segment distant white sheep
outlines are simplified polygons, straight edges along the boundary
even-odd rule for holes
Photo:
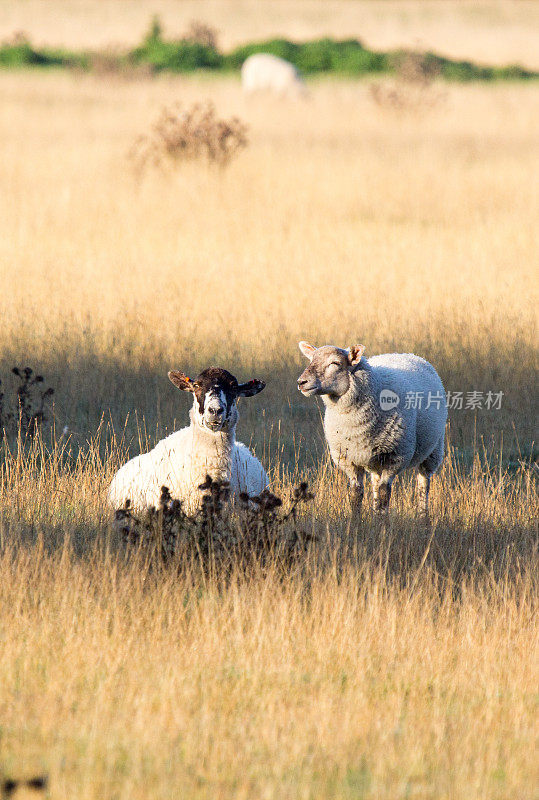
[[[335,346],[316,347],[301,341],[298,347],[311,363],[298,379],[298,387],[304,396],[320,395],[325,405],[324,431],[333,461],[347,476],[351,484],[352,506],[355,513],[359,513],[363,497],[364,471],[370,472],[373,489],[374,511],[388,511],[393,479],[406,468],[417,467],[420,511],[426,518],[428,514],[428,497],[431,477],[441,465],[444,455],[445,427],[447,416],[445,390],[433,366],[414,354],[387,354],[364,359],[364,345],[355,345],[346,350]]]
[[[306,96],[306,87],[296,67],[288,61],[268,53],[257,53],[248,57],[243,64],[241,70],[242,89],[249,94],[257,92],[269,92],[284,97]]]
[[[190,413],[191,426],[172,434],[158,443],[154,449],[130,460],[116,473],[109,489],[109,502],[118,509],[128,498],[133,508],[138,510],[158,505],[162,486],[167,486],[172,496],[182,501],[185,512],[192,515],[201,507],[203,495],[199,488],[208,475],[215,481],[229,481],[232,493],[244,492],[251,496],[257,495],[268,486],[267,476],[261,464],[246,446],[235,440],[236,425],[239,417],[236,402],[239,396],[249,397],[261,392],[266,385],[263,381],[253,380],[240,385],[232,374],[221,368],[212,367],[202,371],[194,381],[181,372],[173,371],[168,373],[170,381],[179,389],[193,393],[193,406]]]

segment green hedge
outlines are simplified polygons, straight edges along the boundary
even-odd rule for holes
[[[160,35],[149,35],[141,46],[131,51],[128,55],[128,59],[131,63],[148,65],[157,71],[166,70],[176,72],[190,72],[200,69],[221,69],[224,65],[224,56],[215,49],[198,43],[186,40],[174,41],[163,40]]]
[[[0,44],[0,67],[7,68],[13,68],[33,66],[44,67],[79,67],[85,69],[89,68],[89,61],[87,55],[83,53],[76,53],[63,50],[46,48],[39,50],[34,49],[29,42],[24,40],[13,43]]]
[[[438,56],[432,53],[425,53],[423,57],[426,68],[431,68],[439,73],[442,78],[451,81],[465,82],[476,80],[519,80],[539,77],[539,73],[526,70],[516,64],[502,67],[479,66],[469,61],[456,61]],[[402,55],[402,51],[393,54],[394,57]]]
[[[399,61],[408,54],[403,51],[377,52],[369,50],[356,39],[336,40],[327,38],[300,43],[278,38],[242,45],[225,55],[215,48],[186,39],[171,41],[163,38],[159,22],[155,19],[150,30],[140,46],[122,55],[105,56],[119,68],[140,65],[145,65],[156,71],[166,71],[188,73],[200,69],[218,71],[234,71],[239,69],[246,58],[252,54],[262,52],[274,54],[294,64],[304,76],[330,74],[353,76],[387,73],[392,75],[398,68]],[[90,70],[100,55],[86,52],[77,53],[61,50],[33,48],[29,42],[23,40],[0,45],[0,68],[27,67],[76,67]],[[539,77],[539,73],[526,70],[518,66],[496,67],[481,66],[468,61],[456,61],[428,53],[421,56],[425,68],[449,81],[495,80],[519,80]]]
[[[302,43],[297,43],[282,39],[274,39],[240,46],[225,57],[225,63],[230,67],[237,69],[249,55],[261,52],[270,53],[285,59],[293,64],[305,75],[335,72],[356,75],[388,71],[389,65],[387,54],[369,51],[357,40],[347,40],[339,41],[326,38]]]

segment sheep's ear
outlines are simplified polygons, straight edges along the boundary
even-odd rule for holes
[[[168,372],[168,376],[170,380],[175,386],[181,390],[194,392],[194,384],[192,380],[186,375],[182,372],[172,370]]]
[[[242,396],[247,397],[253,396],[261,392],[265,388],[266,384],[265,382],[257,379],[252,380],[238,385],[237,390],[238,396]]]
[[[348,350],[348,360],[350,365],[354,366],[358,365],[360,361],[365,350],[365,345],[352,345]]]
[[[305,341],[300,341],[298,344],[300,350],[304,356],[311,361],[317,348],[310,344]]]

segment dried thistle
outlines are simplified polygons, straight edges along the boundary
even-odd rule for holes
[[[395,78],[391,81],[371,83],[369,89],[372,100],[381,107],[403,112],[410,111],[418,111],[432,108],[440,103],[446,96],[445,92],[437,87],[435,82],[440,75],[440,66],[438,62],[424,54],[406,51],[395,54],[393,64],[395,71]]]
[[[204,46],[218,51],[218,33],[216,29],[204,22],[199,20],[192,20],[186,32],[182,38],[187,41]]]
[[[134,164],[136,173],[140,175],[149,167],[163,167],[167,164],[177,164],[182,161],[200,159],[223,168],[247,145],[247,127],[237,116],[227,120],[218,118],[214,105],[209,102],[204,104],[196,104],[186,110],[179,104],[163,109],[148,134],[140,136],[135,142],[129,155]]]
[[[413,84],[417,86],[430,87],[435,80],[439,78],[441,70],[438,62],[428,58],[427,54],[405,51],[395,55],[394,60],[394,64],[397,76],[400,81],[406,83]]]
[[[48,786],[48,776],[44,775],[40,775],[32,778],[19,780],[11,779],[4,779],[1,785],[2,798],[10,798],[16,791],[19,795],[19,789],[24,787],[29,789],[33,792],[45,792]]]
[[[50,388],[43,389],[44,380],[43,376],[35,373],[30,367],[21,368],[13,366],[12,373],[18,377],[21,382],[16,391],[15,411],[6,410],[4,393],[0,391],[0,428],[6,428],[11,423],[18,421],[20,425],[21,434],[31,436],[35,434],[40,424],[47,421],[45,403],[54,393],[54,389]]]
[[[287,562],[293,555],[303,551],[312,537],[298,528],[297,511],[299,504],[311,501],[315,496],[308,492],[307,484],[303,483],[294,489],[289,509],[283,513],[283,500],[268,490],[253,498],[242,492],[236,505],[228,503],[230,488],[228,483],[215,481],[208,475],[205,482],[198,487],[204,494],[201,508],[193,517],[185,514],[180,502],[172,498],[167,487],[162,487],[159,509],[150,508],[138,517],[131,510],[129,501],[115,512],[115,527],[121,533],[124,544],[150,548],[163,562],[174,557],[175,561],[196,556],[205,565],[212,563],[224,567],[238,560],[245,563],[253,559],[262,564],[275,555]]]

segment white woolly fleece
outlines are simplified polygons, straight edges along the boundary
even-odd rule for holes
[[[158,505],[162,486],[167,486],[173,498],[181,500],[186,513],[193,514],[201,507],[203,494],[197,487],[205,481],[207,474],[215,481],[229,481],[233,494],[244,492],[253,497],[268,487],[268,478],[261,464],[245,445],[235,440],[235,424],[230,431],[213,432],[201,427],[196,420],[192,409],[190,413],[191,422],[190,426],[174,433],[159,442],[153,450],[130,460],[116,473],[109,489],[108,500],[116,508],[122,507],[128,497],[134,510]]]
[[[333,461],[352,479],[357,467],[395,475],[408,468],[424,464],[427,472],[433,474],[443,460],[445,429],[447,414],[444,388],[440,378],[432,365],[422,358],[413,354],[384,354],[361,360],[359,368],[351,375],[350,388],[344,395],[335,400],[325,394],[322,398],[326,406],[324,428]],[[380,406],[380,395],[383,390],[389,390],[399,396],[399,403],[395,408],[385,411]],[[406,393],[421,393],[421,408],[406,407]],[[427,408],[429,394],[442,398],[439,403],[433,403]],[[383,459],[377,464],[377,454],[383,454]]]

